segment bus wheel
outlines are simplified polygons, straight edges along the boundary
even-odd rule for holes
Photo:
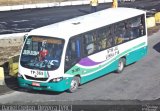
[[[125,65],[125,58],[120,58],[118,64],[118,69],[116,71],[117,73],[121,73],[124,69]]]
[[[69,90],[67,90],[71,93],[75,92],[78,88],[80,83],[80,78],[76,76],[72,79]]]

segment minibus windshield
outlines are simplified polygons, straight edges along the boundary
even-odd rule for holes
[[[57,69],[60,65],[61,58],[64,45],[64,41],[65,40],[56,38],[50,37],[32,36],[29,36],[26,40],[24,44],[24,46],[21,55],[20,63],[23,67],[32,69],[47,70],[53,70]]]

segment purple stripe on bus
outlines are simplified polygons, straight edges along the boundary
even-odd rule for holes
[[[80,65],[85,66],[92,66],[97,65],[103,62],[96,62],[92,60],[87,57],[82,59],[81,60],[79,63]]]

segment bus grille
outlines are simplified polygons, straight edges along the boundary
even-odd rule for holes
[[[26,78],[30,80],[34,80],[41,81],[47,81],[48,78],[36,78],[25,75]]]

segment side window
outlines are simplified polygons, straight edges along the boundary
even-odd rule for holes
[[[144,15],[136,17],[130,19],[126,21],[125,28],[126,26],[126,31],[125,38],[129,40],[131,40],[142,36],[145,35],[145,22]]]
[[[123,43],[127,41],[132,40],[136,38],[140,37],[146,34],[145,29],[145,17],[146,16],[142,15],[140,16],[139,16],[123,21],[120,22],[115,24],[114,37],[114,44],[117,45]]]
[[[73,38],[75,39],[70,39],[67,47],[65,59],[65,69],[67,69],[71,67],[79,61],[81,56],[81,49],[80,42],[80,38]]]
[[[88,55],[93,54],[96,50],[97,46],[96,45],[96,35],[97,37],[96,33],[87,33],[89,34],[85,34],[83,38],[84,38],[84,52],[85,54],[83,55]]]
[[[113,39],[111,33],[111,28],[109,27],[108,27],[98,30],[98,40],[97,38],[98,44],[98,50],[102,50],[110,47],[113,46]]]
[[[119,23],[118,22],[115,26],[114,35],[114,41],[115,45],[123,43],[125,40],[125,38],[124,37],[126,32],[125,23],[123,22]]]
[[[126,41],[129,41],[132,37],[132,36],[131,23],[129,21],[125,21],[125,27],[126,31],[125,32],[125,36],[124,36]]]
[[[130,34],[131,32],[131,38],[129,39],[133,39],[136,38],[140,36],[140,29],[139,31],[141,24],[141,17],[135,17],[137,18],[133,18],[130,20],[129,21],[130,26],[131,30]]]
[[[104,29],[100,30],[98,32],[98,39],[97,37],[98,45],[98,50],[102,50],[107,48],[107,31]]]

